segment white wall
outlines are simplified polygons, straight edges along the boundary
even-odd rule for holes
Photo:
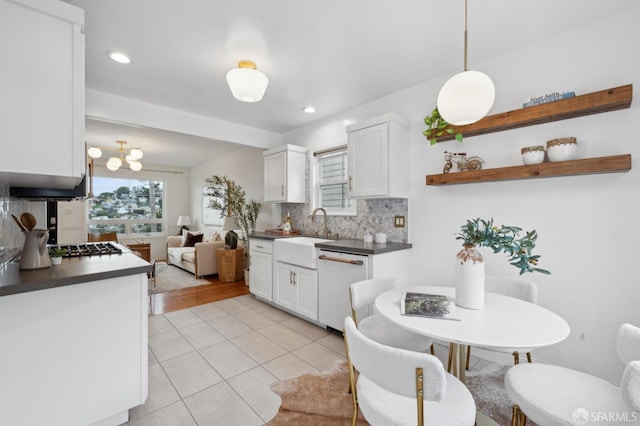
[[[194,224],[193,229],[200,229],[207,234],[215,230],[221,233],[220,227],[203,225],[202,218],[202,188],[207,185],[205,179],[213,175],[225,175],[243,187],[246,192],[247,201],[253,199],[261,203],[262,209],[257,219],[256,230],[263,230],[271,228],[272,216],[272,205],[264,202],[264,182],[263,149],[239,146],[238,150],[226,155],[209,160],[191,168],[190,173],[191,217]]]
[[[631,153],[635,166],[640,152],[634,119],[640,111],[636,100],[629,109],[469,138],[461,145],[454,141],[431,147],[421,133],[425,127],[421,119],[434,108],[439,88],[450,75],[446,75],[413,88],[364,105],[317,124],[285,134],[282,141],[313,148],[345,139],[344,124],[395,111],[411,120],[411,140],[407,160],[411,176],[408,225],[409,241],[413,243],[410,284],[451,284],[453,279],[453,258],[460,246],[453,236],[468,217],[493,217],[500,224],[522,226],[525,230],[536,229],[540,235],[535,252],[542,256],[540,266],[551,271],[551,275],[526,275],[539,285],[539,303],[564,317],[571,327],[571,334],[565,341],[552,347],[534,351],[534,357],[543,361],[577,368],[618,383],[623,367],[615,353],[615,334],[621,322],[640,324],[640,293],[635,269],[636,241],[640,234],[637,207],[640,196],[640,175],[636,168],[627,173],[607,174],[435,187],[425,185],[425,175],[440,173],[444,164],[443,151],[464,151],[471,155],[480,155],[485,161],[485,168],[520,165],[520,148],[564,136],[577,136],[581,158]],[[496,84],[496,101],[491,113],[518,109],[527,97],[565,89],[573,90],[579,95],[631,83],[640,86],[640,28],[636,24],[640,11],[639,7],[627,13],[608,18],[480,64],[471,63],[470,68],[486,72]],[[488,254],[486,260],[488,273],[516,275],[517,271],[500,255]]]

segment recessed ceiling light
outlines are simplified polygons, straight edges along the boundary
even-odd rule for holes
[[[303,110],[305,113],[310,114],[315,113],[316,110],[315,109],[313,106],[308,106],[303,109]]]
[[[130,63],[130,59],[128,56],[121,52],[107,51],[107,56],[111,58],[113,60],[119,63],[127,64]]]

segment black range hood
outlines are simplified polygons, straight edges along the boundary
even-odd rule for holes
[[[87,196],[87,185],[86,180],[87,176],[85,175],[77,186],[71,189],[47,188],[17,187],[10,187],[10,196],[37,201],[67,201],[79,199],[85,199]]]

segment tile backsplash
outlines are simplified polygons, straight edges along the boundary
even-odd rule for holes
[[[357,200],[357,216],[327,216],[327,225],[333,237],[338,232],[339,238],[356,239],[362,239],[366,233],[383,232],[387,234],[387,240],[394,242],[407,242],[408,234],[407,230],[408,210],[408,199],[379,199]],[[282,205],[281,210],[283,216],[290,212],[293,228],[299,230],[305,234],[323,233],[323,213],[317,214],[315,223],[311,221],[311,210],[308,203],[302,204],[287,203]],[[396,215],[405,216],[405,227],[394,227],[394,219]]]

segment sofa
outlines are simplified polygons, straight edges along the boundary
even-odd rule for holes
[[[169,236],[167,239],[167,264],[173,265],[192,273],[198,278],[209,275],[217,274],[218,270],[217,265],[216,249],[220,248],[224,248],[224,241],[215,241],[199,242],[195,243],[193,247],[183,247],[184,241],[183,236]]]

